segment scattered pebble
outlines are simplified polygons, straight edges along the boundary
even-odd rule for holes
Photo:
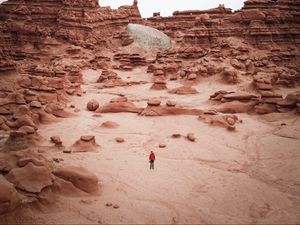
[[[168,146],[165,144],[161,143],[160,145],[159,143],[159,148],[166,148]]]
[[[51,136],[50,138],[51,142],[55,144],[57,146],[62,146],[62,142],[59,136]]]
[[[72,152],[70,149],[65,149],[64,148],[63,153],[68,153],[68,154]]]
[[[79,201],[82,203],[87,204],[92,204],[92,200],[83,199]]]
[[[195,142],[196,140],[195,135],[192,133],[188,133],[187,135],[187,139],[192,142]]]
[[[176,134],[172,134],[172,138],[180,138],[181,136],[181,134],[175,133]]]
[[[114,209],[118,209],[119,207],[119,206],[115,204],[113,207]]]
[[[53,158],[53,161],[57,163],[61,163],[59,162],[64,161],[64,159],[60,158]]]
[[[120,137],[116,137],[115,139],[117,143],[123,143],[125,141],[124,138]]]

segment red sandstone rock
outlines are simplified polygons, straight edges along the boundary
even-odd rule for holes
[[[119,126],[119,124],[115,123],[117,122],[109,121],[105,121],[107,122],[103,122],[101,125],[102,128],[111,128],[109,129],[114,128],[120,127]]]
[[[54,136],[50,137],[51,142],[52,142],[57,146],[59,147],[62,146],[62,142],[60,137],[58,136]]]
[[[197,116],[203,113],[203,111],[198,109],[188,109],[177,107],[159,106],[155,106],[157,107],[148,107],[143,110],[139,113],[139,115],[144,116],[159,116],[176,115],[197,115]]]
[[[160,145],[159,143],[159,148],[166,148],[168,146],[166,144],[162,143]]]
[[[163,90],[167,89],[166,82],[167,81],[162,80],[158,79],[160,80],[155,80],[153,85],[152,85],[150,89],[155,90]]]
[[[233,102],[229,102],[221,104],[216,110],[219,112],[226,113],[243,113],[251,111],[255,106],[257,103],[258,102],[249,101],[251,102],[247,102],[231,101]]]
[[[228,68],[224,68],[224,70],[222,74],[223,78],[227,83],[234,84],[238,83],[238,77],[237,72],[233,69]]]
[[[177,134],[172,134],[172,137],[175,138],[180,138],[181,136],[181,134],[179,134],[175,133]]]
[[[14,185],[6,180],[3,175],[0,175],[0,215],[8,212],[13,210],[19,205],[21,205],[22,196],[19,194],[18,193],[14,187]]]
[[[44,166],[45,162],[34,157],[23,157],[25,158],[21,158],[17,161],[17,165],[20,167],[23,167],[27,165],[28,163],[32,163],[36,166]]]
[[[293,22],[289,22],[297,17],[296,13],[286,13],[286,9],[297,11],[298,8],[294,5],[282,3],[277,4],[275,1],[246,1],[243,9],[233,12],[223,6],[219,6],[218,8],[207,10],[202,10],[178,11],[174,12],[172,17],[159,17],[157,16],[147,19],[147,25],[152,26],[164,32],[179,42],[182,42],[187,45],[198,44],[203,45],[207,45],[211,44],[212,36],[216,39],[224,37],[241,37],[251,34],[248,39],[254,44],[264,44],[286,40],[289,38],[276,36],[276,33],[286,33],[293,35],[293,31],[284,31],[285,26],[294,27],[299,27]],[[285,22],[283,27],[277,24],[280,20]],[[265,26],[265,24],[269,24],[271,26]]]
[[[119,53],[114,55],[114,59],[115,61],[119,61],[120,64],[118,68],[122,70],[131,70],[135,67],[141,66],[145,66],[147,63],[146,64],[146,59],[143,57],[138,53],[126,54],[128,53]]]
[[[66,109],[65,105],[60,103],[51,103],[47,104],[45,108],[45,112],[49,113],[57,117],[60,117],[65,118],[69,117],[73,115],[71,112],[67,112],[65,109]]]
[[[199,92],[197,90],[191,87],[187,86],[181,86],[183,87],[176,88],[169,90],[169,93],[181,95],[185,95],[196,94]]]
[[[32,101],[30,104],[31,107],[37,108],[41,108],[42,106],[42,104],[40,102],[36,101]]]
[[[176,106],[176,102],[169,100],[166,102],[166,106],[171,107],[175,107]]]
[[[18,131],[21,132],[28,134],[34,134],[36,131],[34,127],[28,126],[23,126],[19,128]]]
[[[92,193],[98,191],[99,187],[98,184],[98,180],[97,176],[85,169],[86,168],[71,166],[66,166],[57,169],[53,171],[53,174],[58,177],[71,182],[74,186],[88,193]]]
[[[258,100],[259,98],[259,96],[254,94],[243,92],[239,92],[237,93],[230,93],[223,95],[221,100],[226,101],[235,101],[233,100],[245,101]]]
[[[259,103],[259,104],[255,106],[255,112],[259,114],[266,114],[270,113],[278,111],[277,110],[276,105],[274,104],[263,103]]]
[[[93,99],[94,100],[90,100],[87,104],[87,109],[90,111],[96,111],[99,107],[99,102],[98,101]]]
[[[125,97],[116,97],[118,98],[114,98],[110,100],[110,103],[122,102],[126,102],[129,100]]]
[[[195,142],[196,140],[196,138],[194,134],[192,133],[188,133],[187,135],[187,139],[192,142]]]
[[[133,103],[128,101],[129,102],[120,102],[108,103],[103,106],[99,107],[96,111],[96,112],[103,113],[115,113],[124,112],[139,113],[141,110],[134,105]]]
[[[114,72],[109,70],[103,70],[101,76],[99,77],[97,81],[98,83],[102,83],[102,87],[101,85],[100,88],[110,88],[118,86],[126,86],[127,84],[128,83],[124,81],[119,77],[118,77],[117,73]]]
[[[115,138],[116,142],[121,143],[123,143],[125,141],[124,138],[120,137],[117,137]]]
[[[212,115],[206,114],[204,114],[199,116],[199,120],[203,120],[207,123],[214,126],[221,126],[226,128],[231,131],[235,130],[236,128],[235,126],[239,121],[238,117],[235,115],[228,115],[216,114]]]
[[[50,171],[47,167],[41,166],[36,166],[32,163],[30,162],[25,166],[21,168],[16,168],[11,170],[6,177],[6,179],[12,183],[18,188],[25,191],[35,193],[39,193],[44,188],[53,184],[53,178]]]
[[[187,79],[189,80],[193,80],[197,79],[197,74],[193,73],[192,73],[188,75]]]
[[[97,150],[97,149],[99,146],[96,142],[95,136],[81,136],[81,138],[74,143],[71,148],[73,152],[88,152]]]
[[[156,98],[152,99],[149,99],[147,103],[149,107],[150,106],[159,106],[161,104],[161,100],[159,99],[154,99]]]

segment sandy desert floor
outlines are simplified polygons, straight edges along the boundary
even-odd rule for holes
[[[40,128],[39,133],[43,138],[43,146],[52,146],[48,139],[54,135],[60,136],[67,149],[82,135],[95,135],[97,142],[100,146],[96,152],[90,152],[67,154],[57,151],[47,152],[46,157],[64,158],[64,163],[82,166],[92,171],[98,176],[102,189],[99,195],[76,197],[60,197],[52,207],[39,209],[34,212],[29,209],[24,208],[21,215],[15,218],[19,223],[78,224],[82,223],[89,224],[139,224],[143,223],[160,224],[225,224],[247,224],[251,223],[270,224],[279,224],[296,223],[300,221],[300,118],[292,114],[271,114],[263,116],[243,114],[237,114],[244,123],[238,124],[236,132],[230,132],[221,127],[212,127],[192,116],[143,117],[132,113],[103,114],[99,115],[86,110],[86,104],[92,98],[97,99],[102,105],[118,94],[123,94],[139,106],[146,106],[147,98],[160,97],[164,102],[168,99],[175,100],[179,106],[203,109],[210,108],[209,95],[219,90],[232,90],[233,86],[220,84],[209,79],[201,81],[195,88],[200,92],[196,95],[182,96],[169,94],[165,91],[150,91],[151,83],[126,87],[118,87],[107,89],[97,89],[96,81],[101,71],[85,70],[85,84],[81,87],[87,92],[81,97],[73,97],[71,103],[81,110],[74,116]],[[117,73],[125,80],[136,81],[150,81],[144,68],[128,72]],[[149,170],[148,156],[151,149],[156,155],[155,170]],[[116,121],[120,126],[115,129],[106,129],[99,126],[106,121]],[[194,133],[197,138],[196,142],[190,142],[184,136],[188,133]],[[124,137],[125,143],[119,143],[115,141],[115,137]],[[181,138],[175,139],[170,136],[175,133],[183,134]],[[118,204],[119,208],[107,207],[106,203]],[[178,83],[168,82],[168,87],[177,87]],[[158,148],[160,143],[166,144],[167,148]]]

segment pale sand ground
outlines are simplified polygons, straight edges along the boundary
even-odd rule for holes
[[[93,98],[98,99],[101,105],[107,102],[118,93],[124,93],[130,99],[135,100],[137,105],[145,107],[147,98],[160,96],[164,99],[172,99],[182,106],[204,109],[210,107],[207,102],[210,94],[221,89],[234,91],[234,86],[224,85],[205,79],[196,86],[200,93],[198,95],[184,96],[169,95],[166,91],[149,91],[150,84],[99,90],[94,87],[100,72],[86,70],[83,88],[87,93],[81,97],[74,97],[71,103],[81,110],[75,117],[67,118],[41,128],[38,133],[44,138],[44,146],[50,146],[49,137],[58,134],[68,148],[82,135],[95,135],[97,141],[101,146],[97,152],[67,154],[52,152],[46,156],[63,158],[65,163],[86,167],[97,175],[102,187],[101,195],[87,197],[61,198],[56,206],[33,215],[27,214],[28,221],[42,222],[54,224],[87,223],[91,224],[100,223],[109,224],[128,223],[139,224],[143,223],[164,224],[177,223],[181,224],[218,223],[262,223],[266,224],[283,223],[296,223],[300,221],[300,171],[299,167],[300,159],[300,122],[299,117],[289,114],[262,116],[243,114],[238,115],[244,122],[238,125],[235,133],[220,127],[212,127],[200,121],[194,116],[142,117],[131,113],[109,114],[102,114],[102,117],[96,117],[85,109],[88,101]],[[129,73],[119,73],[124,79],[130,75],[130,80],[150,80],[143,68]],[[190,132],[195,133],[197,140],[194,144],[184,138],[174,139],[170,137],[174,132],[184,135]],[[151,149],[156,152],[155,171],[149,171],[148,156]],[[118,122],[121,126],[116,129],[105,129],[100,127],[101,123],[108,120]],[[104,206],[107,202],[119,205],[119,210]],[[116,143],[114,139],[119,136],[125,138],[125,143]],[[158,148],[158,143],[164,143],[168,146],[162,150]],[[174,87],[180,84],[171,81],[167,86]],[[279,126],[284,122],[288,126]]]

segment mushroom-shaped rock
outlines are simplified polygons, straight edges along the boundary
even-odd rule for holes
[[[99,189],[97,176],[86,169],[81,167],[70,166],[66,166],[57,169],[53,171],[53,174],[58,177],[62,179],[66,180],[72,183],[75,187],[88,193],[92,193],[98,190]]]
[[[161,100],[156,98],[152,98],[154,99],[149,99],[147,103],[149,107],[150,106],[160,106],[161,102]]]
[[[157,80],[155,80],[153,85],[152,85],[150,89],[153,90],[163,90],[167,89],[166,83],[167,82],[161,79]]]
[[[90,111],[96,111],[99,107],[99,102],[97,100],[94,99],[90,100],[87,104],[87,109]]]
[[[75,152],[82,152],[95,151],[99,146],[96,142],[95,136],[89,135],[85,135],[87,136],[81,136],[81,138],[75,142],[72,146],[72,150]]]
[[[166,102],[166,106],[171,107],[175,107],[176,106],[176,102],[169,100]]]

